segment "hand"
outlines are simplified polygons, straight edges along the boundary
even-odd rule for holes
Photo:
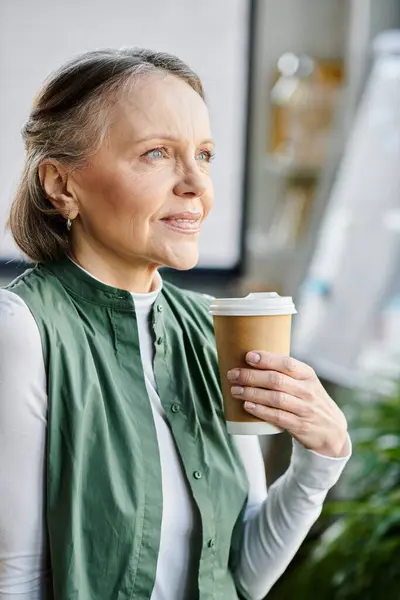
[[[246,354],[246,361],[252,368],[240,368],[229,371],[228,378],[232,386],[231,390],[232,396],[245,401],[244,407],[247,412],[259,418],[288,431],[291,435],[305,447],[320,454],[332,457],[346,456],[349,452],[346,419],[343,413],[325,390],[311,367],[290,357],[259,351],[253,351]]]

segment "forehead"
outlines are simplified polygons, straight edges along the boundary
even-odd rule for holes
[[[111,130],[111,134],[138,140],[149,135],[162,136],[170,136],[185,140],[200,141],[210,136],[209,112],[205,103],[196,91],[191,88],[189,84],[175,76],[160,74],[154,74],[137,79],[126,89],[117,103]]]

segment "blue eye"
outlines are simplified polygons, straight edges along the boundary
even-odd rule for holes
[[[162,149],[158,148],[159,149],[154,149],[146,153],[145,156],[153,160],[159,160],[164,157]]]
[[[210,162],[213,160],[214,156],[211,152],[207,150],[204,150],[197,154],[196,159],[201,161]]]

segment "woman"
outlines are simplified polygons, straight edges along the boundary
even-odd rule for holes
[[[249,367],[230,374],[233,395],[253,414],[287,429],[295,439],[289,471],[267,493],[260,449],[255,437],[229,437],[223,420],[215,345],[206,297],[164,283],[157,269],[163,265],[184,270],[196,265],[200,229],[212,206],[213,194],[209,168],[213,152],[208,113],[200,79],[176,57],[144,50],[103,50],[78,56],[51,76],[40,91],[23,133],[26,147],[26,166],[10,214],[10,228],[18,245],[37,265],[1,291],[0,440],[0,598],[83,600],[153,600],[262,598],[281,575],[319,514],[328,489],[337,481],[351,451],[344,416],[306,364],[261,352],[248,356]]]

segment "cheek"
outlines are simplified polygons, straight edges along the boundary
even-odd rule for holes
[[[214,189],[212,183],[210,183],[210,185],[203,197],[202,201],[203,203],[204,212],[204,216],[206,217],[212,208],[214,203]]]
[[[129,165],[123,164],[114,164],[112,169],[108,168],[99,169],[95,172],[88,173],[81,178],[82,202],[85,212],[91,213],[95,218],[101,214],[103,219],[107,216],[109,218],[125,218],[142,216],[144,218],[149,217],[157,211],[164,202],[168,190],[166,184],[167,177],[165,173],[154,173],[136,172],[131,169]]]

